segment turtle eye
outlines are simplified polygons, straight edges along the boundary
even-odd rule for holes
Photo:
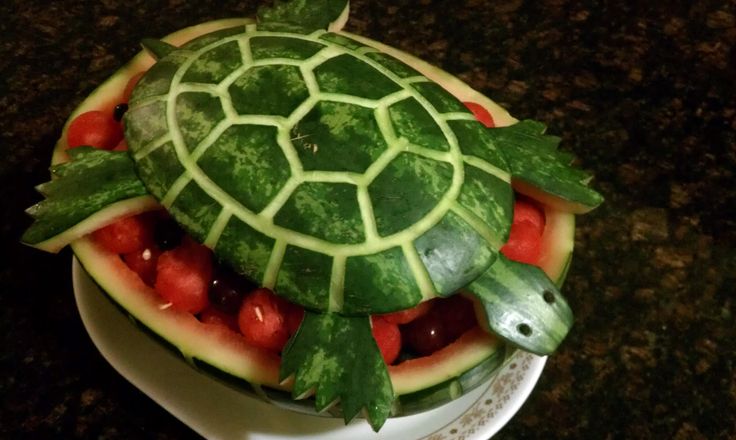
[[[555,297],[554,293],[549,290],[545,290],[543,293],[543,298],[545,302],[549,304],[553,304],[555,301]]]
[[[532,329],[529,325],[525,323],[522,323],[517,326],[517,330],[523,335],[529,337],[532,333]]]

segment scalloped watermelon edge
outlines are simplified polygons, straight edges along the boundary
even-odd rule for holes
[[[252,395],[293,410],[310,413],[314,412],[308,402],[292,400],[288,391],[289,383],[278,383],[278,356],[248,346],[234,333],[200,322],[192,315],[165,308],[162,300],[131,271],[118,256],[104,250],[86,236],[72,243],[71,247],[82,265],[109,298],[142,329],[179,354],[193,367]],[[486,332],[476,329],[465,334],[458,340],[431,356],[415,359],[389,368],[395,392],[398,396],[393,415],[407,415],[428,410],[453,400],[488,380],[514,352]],[[77,115],[90,110],[112,110],[120,101],[122,91],[132,76],[150,67],[154,61],[147,53],[141,51],[86,98],[69,117],[54,150],[52,164],[68,161],[66,135],[69,124]],[[574,215],[546,206],[547,227],[543,236],[543,252],[542,269],[561,286],[570,263],[574,241]],[[352,38],[379,48],[399,58],[433,80],[441,84],[461,100],[478,102],[490,111],[497,126],[513,124],[516,120],[505,110],[452,75],[404,52],[359,36],[347,34]],[[254,22],[250,19],[227,19],[209,22],[183,29],[162,39],[176,46],[213,30]],[[120,218],[121,212],[113,216],[101,216],[99,227]],[[146,207],[132,206],[130,214],[158,207],[149,203]],[[330,412],[335,415],[340,410],[334,408]],[[553,203],[558,209],[566,205]]]

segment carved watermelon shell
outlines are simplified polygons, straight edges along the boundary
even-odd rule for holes
[[[337,311],[346,314],[380,313],[407,308],[436,295],[446,295],[469,284],[490,266],[508,235],[512,213],[513,195],[507,163],[481,125],[459,100],[401,61],[338,33],[319,31],[307,33],[295,27],[257,29],[255,23],[211,33],[188,43],[159,60],[137,85],[125,118],[126,136],[141,178],[149,190],[192,235],[214,250],[217,256],[237,270],[292,301],[312,309]]]

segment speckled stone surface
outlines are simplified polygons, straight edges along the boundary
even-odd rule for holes
[[[497,438],[719,439],[736,438],[736,295],[736,0],[647,2],[541,0],[537,1],[426,0],[380,1],[355,0],[348,29],[402,48],[447,69],[507,107],[516,117],[539,119],[563,139],[563,148],[576,153],[582,167],[596,174],[595,185],[608,199],[601,208],[578,220],[575,258],[565,291],[576,314],[576,325],[559,352],[551,358],[533,395]],[[0,276],[0,438],[186,439],[197,435],[126,382],[100,357],[83,329],[72,297],[69,251],[50,256],[18,245],[16,240],[30,221],[22,211],[38,199],[32,187],[46,179],[50,152],[68,113],[97,85],[136,52],[141,37],[163,35],[184,26],[215,18],[253,15],[257,1],[30,1],[8,0],[0,3],[0,184],[2,247]]]

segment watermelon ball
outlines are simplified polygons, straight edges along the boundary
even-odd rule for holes
[[[123,132],[121,124],[113,118],[113,115],[100,111],[91,111],[80,114],[70,124],[67,130],[67,139],[68,147],[72,148],[80,146],[91,146],[97,148],[109,150],[113,149],[123,138]]]
[[[301,306],[294,304],[284,300],[283,302],[283,306],[285,310],[286,321],[286,325],[288,332],[290,336],[295,334],[300,326],[304,317],[305,311]]]
[[[543,233],[545,225],[545,216],[543,210],[534,202],[525,198],[517,198],[514,204],[513,218],[512,223],[528,222],[534,225],[539,235]]]
[[[397,359],[401,349],[401,334],[398,325],[387,321],[380,316],[371,316],[372,334],[376,342],[384,360],[387,365],[391,365]]]
[[[128,145],[125,139],[123,139],[111,150],[114,151],[127,151],[129,150]]]
[[[427,313],[432,308],[432,301],[424,301],[413,307],[412,308],[384,314],[378,315],[386,321],[395,324],[406,324]]]
[[[223,327],[233,331],[238,332],[239,330],[237,319],[235,316],[222,311],[214,307],[211,306],[204,309],[199,316],[199,320],[204,323]]]
[[[150,224],[147,217],[142,215],[133,216],[122,218],[104,227],[92,232],[92,238],[106,249],[112,252],[120,254],[125,254],[142,251],[151,243]]]
[[[277,352],[281,351],[288,340],[289,333],[286,321],[286,314],[283,309],[282,302],[273,292],[265,288],[259,288],[248,294],[242,302],[238,315],[238,326],[247,343],[254,346]]]
[[[500,252],[509,259],[519,262],[529,264],[538,264],[541,254],[541,237],[538,231],[538,227],[527,221],[516,223],[512,223],[508,241],[501,247]]]
[[[137,250],[133,252],[123,254],[122,259],[130,269],[137,273],[138,275],[145,284],[152,286],[155,284],[157,263],[161,252],[155,245],[150,245],[141,250]]]
[[[197,314],[209,306],[208,293],[213,271],[212,255],[210,250],[190,239],[185,239],[179,247],[164,252],[159,256],[157,264],[157,273],[154,288],[161,297],[170,303],[174,309]]]

